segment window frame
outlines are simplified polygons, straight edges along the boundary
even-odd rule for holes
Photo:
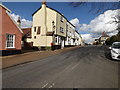
[[[6,34],[6,48],[9,48],[7,49],[11,48],[15,48],[15,34]],[[10,41],[8,42],[9,38],[8,40],[8,35],[12,35],[13,36],[12,40],[14,41]],[[10,43],[12,42],[12,46],[8,46],[8,43]]]
[[[34,32],[36,32],[36,27],[34,27]]]
[[[34,39],[36,39],[36,36],[34,36]]]
[[[60,27],[60,32],[63,33],[64,33],[64,28],[62,27]]]
[[[37,35],[40,35],[41,33],[41,27],[38,27],[37,30]]]

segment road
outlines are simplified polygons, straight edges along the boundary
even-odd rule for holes
[[[32,62],[25,64],[24,64],[9,68],[3,70],[3,88],[118,88],[118,66],[119,62],[117,61],[110,60],[108,52],[106,48],[105,47],[97,46],[85,46],[87,47],[83,47],[77,48],[73,50],[67,51],[63,53],[49,57],[45,59]]]

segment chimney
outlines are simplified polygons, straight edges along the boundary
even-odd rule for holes
[[[47,23],[46,18],[47,20],[46,16],[47,18],[46,9],[46,1],[44,0],[42,2],[42,9],[41,7],[42,11],[42,21],[43,19],[42,24],[43,22],[42,27],[42,34],[45,35],[46,35],[47,31],[47,28],[46,21]]]
[[[46,5],[46,1],[44,0],[42,1],[43,2],[41,3]]]
[[[46,0],[43,0],[42,3],[42,8],[46,8]]]
[[[19,16],[18,18],[17,23],[20,28],[21,28],[21,21]]]

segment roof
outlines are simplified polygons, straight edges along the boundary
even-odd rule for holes
[[[28,33],[29,34],[31,35],[31,28],[22,28],[23,34],[23,35],[21,36],[26,37]]]
[[[1,8],[2,7],[9,12],[13,12],[1,3],[0,4]]]
[[[104,32],[103,32],[101,37],[110,37]]]
[[[52,36],[54,34],[53,30],[52,32],[47,32],[46,36],[47,35],[48,36]]]
[[[21,33],[23,33],[21,29],[19,27],[16,22],[12,17],[10,14],[12,11],[10,10],[5,6],[1,3],[0,4],[1,8],[2,7],[6,10],[8,10],[6,12],[7,14],[13,22],[17,27]]]
[[[22,34],[23,32],[19,26],[18,26],[16,22],[12,17],[9,12],[6,12],[7,14],[16,26]]]
[[[75,27],[72,23],[68,21],[68,20],[63,14],[56,10],[50,7],[46,6],[48,8],[52,10],[53,10],[58,13],[62,16],[74,27]],[[32,15],[32,16],[41,9],[41,7],[35,11]]]

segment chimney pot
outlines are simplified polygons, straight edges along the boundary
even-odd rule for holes
[[[46,2],[47,1],[43,0],[42,4],[45,4],[46,6]]]
[[[17,23],[20,28],[21,26],[21,21],[19,16],[18,18]]]

